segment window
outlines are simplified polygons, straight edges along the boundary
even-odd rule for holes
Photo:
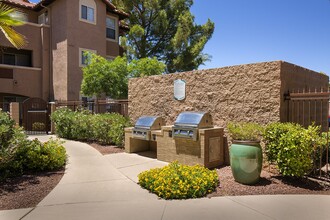
[[[79,8],[80,12],[79,18],[81,22],[82,21],[93,24],[96,24],[96,5],[94,1],[95,0],[80,0],[80,5],[79,3],[80,10]]]
[[[1,65],[2,64],[17,66],[24,66],[31,67],[31,59],[32,55],[31,51],[24,50],[20,50],[8,49],[7,51],[2,54],[0,61]]]
[[[90,22],[94,22],[94,9],[90,7],[84,6],[86,5],[82,5],[81,8],[81,18],[86,20]]]
[[[106,36],[108,39],[117,40],[116,33],[116,20],[115,18],[107,17],[106,20]]]
[[[111,61],[112,61],[116,58],[113,56],[106,56],[106,60]]]
[[[15,61],[16,59],[14,54],[4,54],[3,57],[3,64],[12,65],[16,65],[16,61]]]
[[[91,50],[87,49],[79,48],[79,66],[82,67],[83,67],[89,64],[91,60],[91,55],[92,53],[96,53],[96,51],[95,50]]]

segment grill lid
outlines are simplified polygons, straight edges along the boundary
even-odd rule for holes
[[[175,127],[190,127],[203,128],[212,127],[213,125],[212,118],[210,114],[205,112],[183,112],[179,114],[174,124]]]
[[[163,120],[161,117],[153,116],[142,116],[136,121],[135,128],[151,129],[154,130],[160,129],[160,127],[164,125]]]

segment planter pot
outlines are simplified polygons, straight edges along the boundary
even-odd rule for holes
[[[231,146],[230,151],[230,163],[232,171],[235,181],[244,184],[253,184],[259,181],[262,166],[262,150],[259,142],[253,141],[240,141],[234,140]]]

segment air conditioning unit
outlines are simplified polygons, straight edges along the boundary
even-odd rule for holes
[[[44,13],[38,16],[38,24],[48,24],[48,16],[47,12]]]

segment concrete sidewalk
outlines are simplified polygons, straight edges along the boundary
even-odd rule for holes
[[[172,201],[162,200],[137,185],[137,174],[154,167],[163,167],[166,163],[150,158],[134,154],[119,153],[103,156],[93,148],[83,143],[71,141],[66,141],[65,145],[69,158],[65,175],[51,193],[34,208],[4,211],[0,211],[0,220],[15,220],[19,219],[30,220],[56,220],[113,219],[151,220],[198,219],[206,220],[211,219],[309,219],[325,220],[330,218],[330,196],[302,195],[249,196],[235,197],[222,197]],[[48,136],[37,136],[41,140],[47,140]]]

